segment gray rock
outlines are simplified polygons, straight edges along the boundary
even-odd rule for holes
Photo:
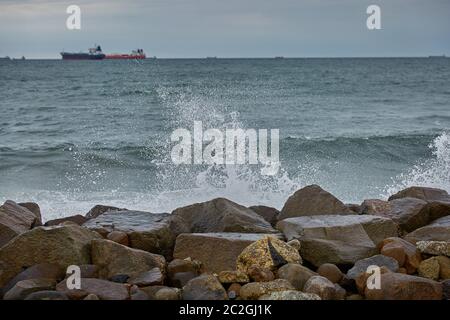
[[[450,216],[446,216],[438,219],[429,224],[425,226],[415,230],[404,237],[404,239],[414,244],[419,241],[445,241],[450,242]]]
[[[375,265],[381,268],[383,266],[387,268],[393,272],[397,272],[399,268],[398,261],[392,258],[382,255],[376,255],[371,257],[357,261],[353,267],[347,271],[347,277],[351,279],[356,279],[361,273],[365,273],[370,265]]]
[[[17,282],[15,286],[6,293],[3,298],[5,300],[22,300],[32,293],[45,290],[53,290],[56,285],[56,281],[51,279],[47,279],[34,279],[24,280]]]
[[[134,277],[128,279],[128,283],[131,284],[136,285],[139,287],[157,285],[162,285],[164,281],[164,276],[160,269],[161,268],[156,267],[152,269],[139,274]]]
[[[62,281],[56,286],[56,290],[65,294],[71,299],[79,300],[84,298],[90,294],[94,294],[101,300],[126,300],[130,298],[129,291],[126,285],[100,279],[85,278],[81,278],[81,289],[68,289],[66,281]]]
[[[68,297],[63,293],[55,291],[49,290],[44,290],[46,291],[41,291],[32,293],[28,295],[25,299],[26,300],[68,300]]]
[[[228,296],[226,292],[222,285],[215,276],[211,275],[202,275],[189,281],[183,288],[182,294],[183,300],[228,300]]]
[[[302,291],[306,282],[311,277],[317,275],[317,273],[301,265],[297,264],[290,263],[285,265],[278,269],[278,278],[287,280],[293,285],[296,290]]]

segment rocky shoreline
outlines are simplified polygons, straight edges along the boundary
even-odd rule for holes
[[[365,200],[360,204],[346,204],[318,186],[312,185],[299,190],[289,197],[281,211],[265,206],[245,207],[226,199],[221,198],[176,209],[171,214],[157,214],[99,205],[84,214],[43,222],[38,204],[6,201],[0,208],[0,298],[7,300],[257,300],[360,300],[364,299],[405,300],[450,300],[450,195],[444,190],[421,187],[411,187],[391,196],[387,201],[376,199]],[[71,288],[71,282],[79,271],[80,288]],[[373,275],[378,276],[380,287],[373,286]],[[67,271],[70,266],[78,268],[75,274]]]

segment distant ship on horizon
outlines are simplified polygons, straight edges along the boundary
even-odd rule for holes
[[[431,55],[427,58],[447,58],[446,55]]]
[[[107,56],[102,52],[101,45],[97,45],[93,48],[89,48],[89,52],[88,53],[82,52],[77,53],[65,52],[64,51],[60,53],[62,57],[63,60],[101,60],[105,58]]]

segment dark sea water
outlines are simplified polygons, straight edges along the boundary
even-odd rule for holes
[[[450,59],[243,59],[112,61],[0,61],[0,200],[35,201],[40,203],[45,219],[84,212],[98,203],[157,212],[168,211],[180,206],[221,196],[229,198],[245,205],[264,204],[280,208],[289,195],[302,186],[315,182],[345,201],[358,203],[367,198],[382,198],[408,185],[423,185],[439,187],[450,191]],[[197,165],[176,167],[170,160],[170,135],[175,128],[192,128],[193,120],[201,120],[206,128],[226,128],[230,127],[280,129],[281,170],[275,177],[264,176],[252,165],[218,167]]]

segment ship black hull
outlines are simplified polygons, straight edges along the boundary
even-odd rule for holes
[[[62,59],[65,60],[102,60],[106,57],[105,56],[104,54],[97,54],[79,53],[61,53]]]

